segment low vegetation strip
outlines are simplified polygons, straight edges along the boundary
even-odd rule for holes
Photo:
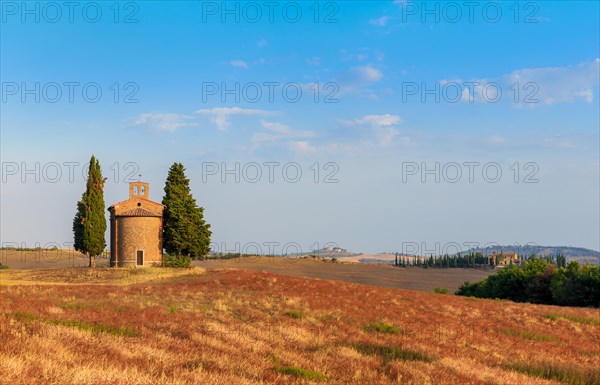
[[[415,361],[432,362],[433,360],[431,357],[423,353],[413,350],[401,348],[395,346],[366,344],[362,343],[353,345],[353,348],[362,354],[381,358],[384,363],[394,360],[411,361]]]
[[[560,382],[564,384],[573,385],[596,385],[600,384],[600,370],[597,368],[582,368],[570,366],[561,366],[550,363],[508,363],[503,366],[507,369],[512,370],[532,376]]]
[[[93,333],[104,333],[117,336],[139,337],[143,334],[138,330],[134,329],[128,326],[121,328],[114,327],[109,325],[96,324],[78,320],[63,320],[58,319],[54,320],[45,320],[45,322],[67,327],[71,327],[86,331]]]
[[[548,319],[555,320],[562,319],[570,321],[575,323],[591,325],[600,326],[600,312],[598,315],[599,317],[597,318],[582,317],[562,314],[551,313],[543,316]]]
[[[99,333],[103,333],[116,336],[137,337],[141,337],[142,333],[140,331],[128,326],[120,328],[109,325],[94,323],[78,320],[71,320],[51,319],[39,317],[33,314],[21,312],[16,312],[15,317],[16,319],[25,323],[28,324],[35,321],[39,321],[48,324],[56,325],[74,328],[96,334]]]

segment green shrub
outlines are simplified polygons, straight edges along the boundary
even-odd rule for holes
[[[176,305],[172,305],[168,307],[168,311],[170,314],[174,314],[176,313],[178,309]]]
[[[165,253],[163,260],[163,263],[164,267],[177,268],[186,268],[190,267],[191,261],[191,259],[187,256],[182,256],[170,255]]]
[[[6,265],[2,265],[4,264],[0,263],[0,270],[4,269],[8,269],[9,267]]]
[[[16,312],[14,315],[17,320],[26,323],[24,324],[28,324],[38,319],[39,318],[35,315],[30,313],[22,312]]]
[[[435,288],[434,291],[435,293],[440,294],[448,294],[449,292],[450,291],[446,288]]]
[[[302,312],[298,311],[288,311],[284,313],[287,316],[291,318],[298,319],[303,318],[303,316]]]
[[[326,376],[320,373],[310,370],[300,368],[292,366],[286,366],[284,367],[275,367],[275,371],[283,374],[296,376],[298,377],[302,377],[314,380],[326,380],[327,378]]]
[[[370,332],[375,332],[391,334],[398,334],[399,332],[397,328],[395,326],[383,323],[384,322],[374,322],[365,326],[364,330]]]

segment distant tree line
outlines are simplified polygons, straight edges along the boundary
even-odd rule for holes
[[[462,255],[459,254],[438,256],[431,255],[430,257],[422,256],[407,257],[396,254],[394,264],[394,266],[401,267],[410,267],[412,266],[426,268],[495,268],[496,266],[503,265],[504,256],[502,253],[495,255],[485,255],[480,252],[474,252]],[[533,254],[526,259],[539,258],[561,267],[566,267],[566,257],[561,254],[554,256],[545,256],[539,257]],[[514,264],[511,259],[509,265]]]
[[[208,260],[213,259],[225,260],[226,259],[235,259],[243,257],[258,257],[261,255],[257,254],[246,254],[227,252],[228,253],[219,252],[217,253],[212,253],[205,256],[202,259]]]
[[[555,305],[589,307],[600,307],[600,267],[589,264],[581,265],[575,261],[566,264],[566,259],[562,256],[551,261],[547,258],[530,257],[523,265],[509,266],[484,280],[476,283],[465,282],[456,293],[458,295],[485,298],[494,298],[507,299],[519,302],[526,302]]]

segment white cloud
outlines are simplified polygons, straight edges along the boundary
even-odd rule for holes
[[[381,17],[369,20],[369,24],[377,26],[386,26],[388,22],[390,19],[391,18],[387,16],[383,16]]]
[[[261,48],[265,47],[268,43],[266,39],[263,38],[261,39],[256,43],[258,48]]]
[[[383,77],[383,73],[379,70],[373,67],[369,63],[369,65],[357,67],[352,68],[350,72],[354,75],[356,80],[360,82],[368,83],[372,83],[380,81]]]
[[[509,74],[504,77],[505,82],[511,85],[517,83],[524,97],[530,95],[532,99],[537,99],[540,103],[550,105],[562,103],[570,103],[579,100],[583,100],[589,103],[593,102],[594,98],[594,90],[598,90],[600,66],[600,57],[590,62],[584,62],[574,66],[529,68],[517,70]],[[524,88],[529,84],[534,84],[528,89]]]
[[[237,59],[236,60],[232,60],[228,63],[231,65],[237,68],[246,69],[248,69],[248,65],[245,61]]]
[[[268,116],[277,114],[277,112],[255,109],[244,109],[237,107],[224,107],[220,108],[202,109],[195,112],[198,114],[210,116],[211,122],[217,126],[219,130],[224,131],[230,126],[230,117],[235,116]]]
[[[353,122],[358,125],[368,125],[374,127],[382,127],[391,126],[399,124],[403,120],[399,116],[395,115],[387,114],[382,115],[367,115],[362,118],[358,119],[354,119]]]
[[[299,140],[290,142],[290,149],[299,154],[340,154],[352,156],[356,156],[375,151],[381,151],[382,149],[398,145],[406,146],[412,144],[410,136],[401,136],[400,131],[395,127],[403,121],[399,116],[390,114],[384,114],[382,115],[367,115],[361,118],[349,120],[340,120],[339,122],[350,127],[356,127],[359,131],[353,136],[361,139],[343,142],[327,143],[312,143],[306,140]]]
[[[269,142],[288,141],[292,139],[300,139],[313,137],[316,135],[311,131],[303,131],[294,129],[280,122],[272,122],[261,119],[260,124],[265,128],[275,133],[276,134],[264,133],[255,133],[252,137],[253,147],[256,148],[263,143]]]
[[[382,71],[374,67],[370,63],[369,65],[353,67],[336,79],[339,86],[339,95],[356,94],[369,97],[376,100],[377,96],[369,87],[383,79],[384,75]]]
[[[403,120],[397,115],[385,114],[383,115],[367,115],[359,119],[355,119],[349,123],[351,124],[361,126],[366,126],[370,128],[373,136],[378,145],[385,147],[392,145],[396,137],[400,136],[400,132],[394,127]]]
[[[255,149],[260,145],[264,143],[270,142],[274,142],[278,140],[277,136],[275,135],[259,132],[253,134],[251,139],[252,141],[252,148]]]
[[[261,120],[261,124],[263,127],[280,134],[288,134],[292,132],[294,130],[288,126],[284,124],[277,122],[270,122],[263,120]]]
[[[181,127],[193,125],[188,121],[194,118],[186,115],[171,113],[143,113],[134,118],[133,119],[133,124],[146,126],[161,131],[166,131],[173,132]]]
[[[486,102],[490,103],[497,98],[511,101],[517,106],[535,107],[541,105],[550,105],[583,101],[589,103],[594,101],[594,94],[598,92],[600,65],[600,58],[589,62],[584,62],[577,65],[558,67],[544,67],[520,69],[496,78],[484,79],[473,79],[466,81],[461,79],[439,80],[440,85],[444,86],[453,83],[452,87],[462,87],[460,102]],[[498,86],[502,94],[496,94]]]
[[[377,140],[379,145],[385,147],[390,146],[394,144],[395,138],[399,136],[400,132],[396,129],[389,127],[385,127],[387,128],[382,128],[377,130]]]
[[[290,148],[294,151],[298,153],[307,154],[314,154],[318,152],[317,148],[313,146],[307,141],[295,141],[290,143]]]

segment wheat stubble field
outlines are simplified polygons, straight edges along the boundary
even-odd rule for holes
[[[442,384],[457,385],[480,384],[598,384],[600,377],[600,324],[598,310],[522,304],[462,297],[240,270],[99,269],[6,270],[0,273],[0,376],[3,384],[366,384]]]

